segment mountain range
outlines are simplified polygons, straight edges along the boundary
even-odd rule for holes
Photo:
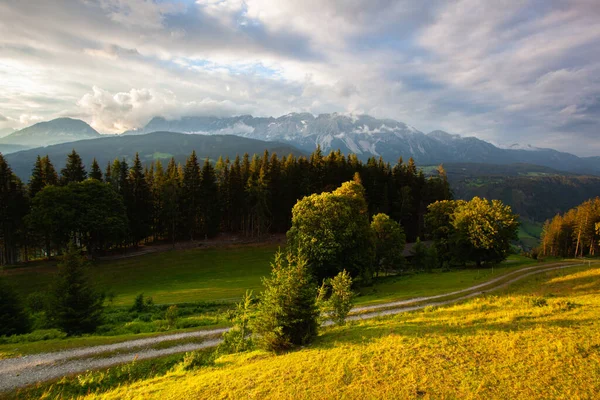
[[[216,162],[219,156],[234,158],[245,153],[261,155],[266,150],[272,153],[302,155],[300,151],[291,146],[277,142],[268,142],[247,138],[242,138],[230,135],[191,135],[169,132],[154,132],[141,136],[106,136],[96,139],[82,140],[26,150],[6,155],[5,158],[16,175],[26,182],[28,181],[37,156],[48,155],[58,172],[64,167],[68,154],[74,149],[79,153],[88,171],[94,157],[104,171],[107,163],[112,162],[115,158],[126,159],[130,165],[137,152],[143,162],[148,164],[152,161],[161,160],[165,166],[173,156],[178,163],[184,163],[194,149],[201,163],[206,157]]]
[[[412,157],[420,165],[454,162],[486,163],[499,164],[526,163],[545,166],[560,170],[582,173],[600,173],[599,157],[581,158],[571,154],[549,149],[516,144],[504,149],[475,137],[463,137],[438,130],[426,134],[404,123],[389,119],[377,119],[367,115],[322,114],[317,116],[307,113],[294,113],[275,118],[258,118],[247,115],[227,118],[207,117],[185,117],[172,121],[161,117],[155,117],[142,129],[124,132],[125,135],[138,135],[160,130],[204,135],[228,134],[269,141],[275,140],[288,143],[306,152],[312,152],[318,144],[324,152],[340,149],[345,154],[354,153],[364,160],[371,156],[381,157],[390,162],[396,162],[401,156],[405,159]]]
[[[600,157],[578,157],[572,154],[549,149],[517,144],[506,147],[500,147],[475,137],[463,137],[438,130],[427,133],[422,132],[404,123],[389,119],[377,119],[367,115],[322,114],[317,116],[307,113],[292,113],[276,118],[245,115],[234,117],[184,117],[170,121],[162,117],[154,117],[144,128],[123,132],[122,137],[133,137],[156,132],[174,132],[197,136],[230,135],[264,141],[285,143],[309,154],[319,145],[324,153],[339,149],[345,154],[354,153],[363,160],[372,157],[382,157],[393,164],[402,156],[405,160],[412,157],[420,166],[443,163],[482,163],[503,165],[517,163],[528,163],[576,173],[600,174]],[[6,154],[24,149],[15,146],[22,146],[27,148],[38,147],[87,139],[108,139],[83,121],[67,118],[39,123],[11,134],[0,139],[0,151]],[[175,142],[184,141],[187,135],[172,135],[171,140]],[[128,154],[136,149],[126,149]]]
[[[93,139],[102,137],[102,135],[82,120],[69,118],[59,118],[50,121],[40,122],[28,127],[9,134],[7,136],[0,138],[0,146],[5,145],[17,145],[30,148],[50,145],[87,139]]]

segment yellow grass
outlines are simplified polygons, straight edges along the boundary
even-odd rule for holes
[[[129,385],[95,397],[114,399],[306,399],[397,399],[412,398],[437,399],[598,399],[600,388],[600,269],[579,267],[573,269],[540,274],[514,286],[510,290],[456,305],[352,324],[345,327],[326,329],[312,346],[283,355],[276,356],[258,351],[224,357],[217,361],[217,366],[185,373],[174,372],[162,377]]]

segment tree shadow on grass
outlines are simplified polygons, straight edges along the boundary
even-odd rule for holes
[[[381,320],[381,323],[360,325],[361,324],[350,324],[346,327],[336,328],[326,331],[315,340],[313,346],[322,349],[330,349],[344,343],[356,344],[363,343],[368,343],[387,336],[394,335],[409,338],[415,338],[434,335],[439,336],[456,337],[475,336],[482,332],[522,332],[539,328],[549,329],[553,327],[564,328],[579,326],[599,324],[598,319],[594,318],[575,319],[571,318],[565,318],[540,321],[536,316],[518,316],[511,321],[506,323],[498,322],[455,325],[444,323],[416,322],[397,322],[395,326],[390,326],[388,319]]]

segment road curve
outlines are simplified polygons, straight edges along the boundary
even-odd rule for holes
[[[214,337],[226,332],[229,328],[180,333],[128,341],[114,344],[88,347],[0,360],[0,392],[12,390],[29,385],[95,369],[104,368],[137,360],[141,360],[217,346],[222,340]],[[353,308],[352,312],[360,314],[351,315],[346,319],[351,321],[368,319],[419,310],[429,306],[443,306],[481,295],[487,292],[504,288],[515,282],[536,274],[583,265],[584,264],[573,264],[563,265],[551,264],[544,267],[532,267],[524,268],[474,286],[454,292],[434,296],[415,298],[402,301]],[[146,348],[159,343],[190,338],[206,338],[200,343],[189,343],[161,349]],[[100,356],[104,353],[118,351],[135,349],[135,351],[97,358],[89,358],[95,355]],[[493,284],[524,271],[532,271],[495,286]],[[457,295],[463,293],[468,293],[463,296],[444,301],[431,302],[431,300]],[[326,321],[323,326],[331,325],[332,321]]]

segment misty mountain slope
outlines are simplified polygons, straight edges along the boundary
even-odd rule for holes
[[[0,144],[0,153],[4,155],[10,154],[13,153],[31,148],[31,146],[26,146],[10,144]]]
[[[474,137],[463,137],[437,130],[426,134],[404,123],[389,119],[377,119],[367,115],[322,114],[317,116],[307,113],[292,113],[276,118],[257,118],[247,115],[226,118],[210,117],[186,117],[176,120],[170,120],[160,117],[153,118],[143,129],[125,132],[126,135],[142,134],[158,130],[212,135],[217,134],[229,134],[262,140],[287,142],[306,152],[312,152],[318,144],[324,152],[339,149],[346,154],[354,153],[364,160],[371,156],[382,157],[387,161],[394,163],[402,156],[405,160],[412,156],[420,165],[427,164],[458,162],[489,163],[496,164],[529,163],[572,172],[600,174],[600,164],[593,157],[583,158],[554,150],[516,144],[507,148],[501,148]]]
[[[38,123],[10,134],[6,137],[0,138],[0,145],[4,144],[19,145],[29,147],[37,147],[102,137],[101,135],[89,125],[83,121],[77,119],[65,118],[59,118],[50,121]]]
[[[215,161],[219,156],[234,158],[237,154],[241,156],[245,153],[262,155],[265,149],[272,153],[283,155],[293,154],[297,156],[303,154],[298,149],[278,142],[269,142],[229,135],[193,135],[169,132],[155,132],[150,134],[135,136],[112,136],[89,140],[85,140],[32,149],[10,154],[5,157],[15,173],[26,182],[29,178],[37,155],[48,155],[58,172],[64,166],[67,155],[74,149],[79,153],[88,170],[95,157],[104,172],[107,162],[111,162],[116,158],[124,158],[131,162],[137,152],[144,163],[159,159],[166,165],[171,157],[175,157],[176,161],[183,163],[194,149],[200,161],[207,157]]]

